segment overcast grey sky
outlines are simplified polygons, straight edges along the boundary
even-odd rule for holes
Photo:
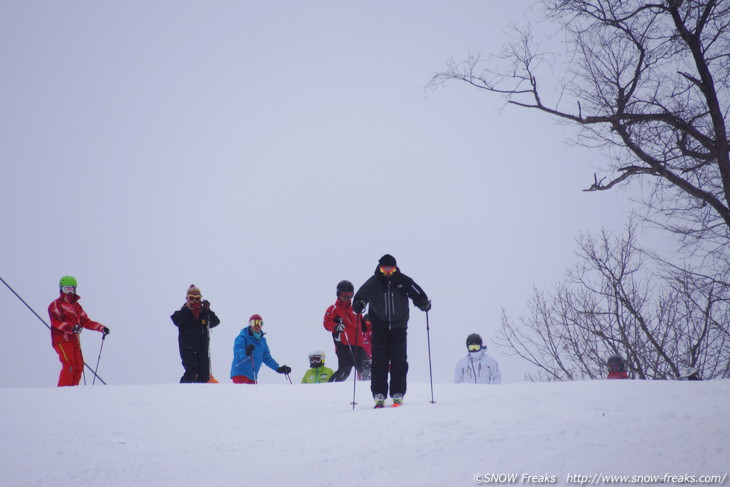
[[[176,383],[182,375],[175,328],[168,317],[183,304],[187,286],[197,284],[223,322],[212,336],[213,373],[228,382],[233,340],[252,313],[262,314],[274,358],[293,367],[296,381],[307,367],[306,351],[316,345],[328,352],[328,365],[337,366],[330,336],[322,327],[323,312],[334,302],[336,282],[348,278],[358,287],[371,275],[381,254],[393,253],[402,269],[424,288],[434,303],[430,318],[434,381],[450,382],[467,333],[479,332],[502,367],[505,382],[520,381],[527,365],[493,345],[502,307],[514,318],[524,313],[532,285],[548,289],[574,261],[575,240],[580,231],[621,230],[629,207],[625,193],[583,193],[603,155],[562,143],[571,133],[542,114],[504,105],[502,100],[457,83],[432,93],[423,87],[452,58],[499,50],[510,22],[521,22],[527,1],[283,2],[216,1],[24,2],[0,0],[0,138],[2,229],[2,275],[44,319],[61,275],[75,275],[87,314],[111,329],[98,374],[111,384]],[[47,330],[4,286],[0,291],[3,329],[0,386],[54,386],[60,367]],[[410,381],[428,381],[425,315],[414,308],[409,328]],[[81,336],[87,363],[95,364],[101,335],[87,331]],[[269,370],[260,379],[273,384],[283,379]]]

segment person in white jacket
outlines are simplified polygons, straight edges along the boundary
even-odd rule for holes
[[[501,374],[498,363],[496,360],[486,353],[487,347],[483,345],[482,339],[478,334],[474,333],[467,337],[466,344],[468,351],[467,356],[463,358],[456,364],[454,380],[455,383],[494,384],[501,384]]]

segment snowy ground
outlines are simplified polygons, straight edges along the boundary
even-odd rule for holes
[[[565,383],[516,383],[497,386],[434,384],[435,404],[431,404],[429,384],[411,384],[405,406],[373,411],[367,383],[358,383],[356,411],[351,409],[352,382],[316,385],[265,384],[250,386],[228,384],[180,385],[102,386],[56,389],[0,388],[0,486],[211,486],[353,486],[477,486],[501,478],[501,483],[566,485],[583,481],[608,485],[607,475],[658,476],[668,484],[680,482],[664,475],[691,476],[719,475],[729,486],[730,444],[730,380],[699,382],[601,381]],[[517,480],[509,482],[506,476],[517,473]],[[633,479],[611,485],[632,485]]]

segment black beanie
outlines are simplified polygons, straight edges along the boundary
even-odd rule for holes
[[[380,266],[396,266],[396,260],[393,256],[389,254],[386,254],[380,258],[379,263]]]
[[[482,339],[479,334],[473,333],[467,337],[466,342],[466,346],[473,345],[478,345],[482,346],[483,344]]]

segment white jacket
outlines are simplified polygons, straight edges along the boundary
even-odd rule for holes
[[[469,352],[466,357],[460,359],[455,368],[454,383],[460,383],[489,384],[501,384],[501,374],[497,361],[486,353],[486,346],[482,350],[475,352]]]

